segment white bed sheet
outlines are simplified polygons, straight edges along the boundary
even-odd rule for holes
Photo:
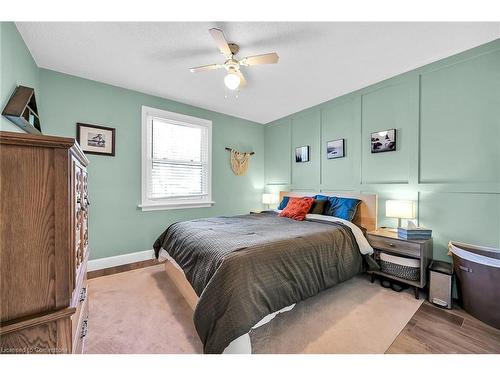
[[[361,254],[366,255],[373,254],[373,248],[369,244],[361,229],[355,224],[347,220],[336,217],[329,216],[316,214],[306,214],[306,220],[316,220],[328,222],[338,222],[348,226],[351,230],[355,238],[359,248]]]

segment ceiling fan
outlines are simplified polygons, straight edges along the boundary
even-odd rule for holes
[[[227,88],[231,90],[235,90],[246,85],[246,81],[240,69],[241,66],[248,66],[264,64],[274,64],[278,62],[279,58],[278,54],[274,52],[270,53],[245,57],[239,60],[235,56],[239,50],[239,46],[234,43],[228,43],[222,30],[213,27],[209,32],[220,51],[227,60],[222,64],[213,64],[190,68],[190,72],[198,72],[226,68],[227,74],[224,79],[224,82]]]

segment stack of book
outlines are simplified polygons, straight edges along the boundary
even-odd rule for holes
[[[432,230],[426,228],[418,227],[412,228],[398,227],[398,237],[409,240],[423,240],[430,239],[432,236]]]

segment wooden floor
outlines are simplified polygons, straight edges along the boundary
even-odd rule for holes
[[[402,353],[409,354],[415,353],[424,354],[485,353],[491,353],[500,354],[500,331],[474,318],[458,307],[451,310],[442,309],[434,306],[425,301],[386,352],[390,354]]]

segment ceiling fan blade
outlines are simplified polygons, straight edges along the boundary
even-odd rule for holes
[[[220,51],[226,58],[230,58],[232,55],[231,51],[227,42],[225,38],[224,34],[222,30],[215,28],[213,28],[209,30],[210,35],[211,35]]]
[[[209,64],[211,65],[207,65],[196,67],[190,68],[190,71],[193,72],[197,72],[206,71],[210,70],[219,69],[224,66],[218,64]]]
[[[237,73],[240,78],[240,83],[239,87],[241,88],[246,86],[247,84],[247,82],[245,78],[240,70],[238,70]]]
[[[239,61],[240,65],[247,66],[265,64],[274,64],[278,62],[279,58],[278,54],[274,52],[272,53],[252,56],[246,57]]]

